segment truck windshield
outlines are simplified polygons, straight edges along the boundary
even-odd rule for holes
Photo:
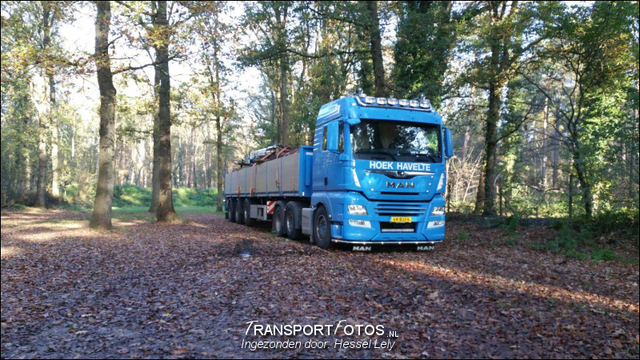
[[[350,126],[350,137],[353,154],[356,159],[425,162],[442,162],[439,126],[435,125],[410,122],[371,120],[362,119],[360,124]]]

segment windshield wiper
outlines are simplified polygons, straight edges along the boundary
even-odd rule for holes
[[[361,149],[363,150],[358,150],[354,153],[357,154],[361,153],[368,154],[378,154],[385,155],[391,157],[393,161],[397,161],[394,155],[384,150],[375,149],[371,149],[367,150],[368,149]]]
[[[418,157],[422,156],[430,158],[433,163],[434,163],[438,162],[434,156],[430,154],[424,153],[416,153],[418,154],[414,154],[414,156]]]

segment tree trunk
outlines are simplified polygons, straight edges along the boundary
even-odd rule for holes
[[[217,178],[216,182],[217,190],[217,200],[216,211],[220,212],[222,211],[223,197],[224,167],[222,149],[222,134],[221,117],[217,115],[216,120],[216,174]]]
[[[474,103],[475,87],[472,87],[470,97],[470,101],[468,107],[467,122],[465,127],[465,131],[463,140],[463,144],[460,157],[461,161],[465,161],[467,155],[469,143],[471,132],[471,116],[473,109]]]
[[[561,135],[559,131],[560,122],[559,117],[556,113],[556,118],[554,134],[554,138],[552,139],[553,143],[553,157],[552,180],[552,185],[553,189],[558,188],[559,158],[559,138]]]
[[[542,156],[541,172],[542,180],[542,185],[544,190],[548,189],[547,188],[547,147],[548,129],[549,109],[549,105],[548,103],[549,99],[545,96],[544,115],[543,123]]]
[[[154,115],[153,138],[153,152],[152,187],[152,191],[151,202],[149,212],[155,213],[157,209],[160,188],[159,175],[159,154],[158,150],[160,141],[159,138],[159,129],[158,111]],[[156,104],[158,104],[158,96],[160,81],[160,69],[158,64],[154,65],[155,72],[154,81],[154,96]]]
[[[97,1],[96,34],[95,44],[96,52],[95,56],[100,96],[100,144],[97,188],[92,218],[90,224],[90,228],[107,229],[112,228],[111,216],[114,185],[114,151],[116,138],[115,133],[115,111],[116,91],[112,79],[113,75],[110,66],[110,59],[108,51],[109,45],[108,37],[110,29],[111,10],[109,1]]]
[[[486,167],[485,163],[486,161],[483,156],[482,164],[482,168],[480,171],[480,177],[478,182],[474,214],[479,215],[481,214],[484,208],[485,200],[485,173],[484,168]]]
[[[160,73],[159,80],[160,80],[158,101],[159,107],[158,112],[159,148],[158,146],[159,164],[159,181],[160,185],[157,210],[156,215],[158,222],[168,222],[177,220],[178,216],[174,209],[172,198],[172,178],[171,155],[171,125],[170,102],[170,86],[169,63],[168,49],[170,38],[169,26],[167,18],[167,1],[159,1],[157,15],[154,21],[154,26],[160,30],[161,37],[155,46],[157,62],[159,65]]]
[[[47,134],[48,126],[47,122],[51,123],[51,98],[50,96],[48,113],[49,119],[45,119],[45,114],[41,113],[39,117],[38,136],[38,154],[39,162],[38,167],[37,194],[36,207],[46,207],[46,174],[48,169],[47,158],[46,138]],[[46,56],[47,54],[51,38],[52,17],[50,4],[46,2],[43,3],[42,32],[42,48]],[[44,65],[45,71],[45,75],[49,81],[49,86],[52,86],[52,80],[49,76],[51,71],[48,69],[51,65],[45,56],[45,61]],[[53,166],[55,170],[56,165]]]
[[[367,1],[366,4],[371,19],[370,28],[370,33],[371,55],[373,63],[374,77],[375,95],[378,97],[382,97],[386,96],[386,90],[384,68],[381,43],[381,34],[378,13],[377,1]]]
[[[489,83],[489,110],[486,123],[485,132],[485,159],[484,178],[485,182],[484,186],[485,198],[483,215],[496,215],[495,204],[496,195],[495,186],[497,158],[497,126],[500,119],[500,110],[502,87],[495,82]]]
[[[51,161],[52,165],[51,192],[53,197],[58,198],[60,197],[60,173],[58,137],[58,130],[56,122],[55,124],[56,110],[55,85],[52,71],[48,66],[48,75],[47,75],[49,86],[49,124],[51,128]]]
[[[44,208],[46,205],[46,183],[47,161],[46,136],[47,127],[46,123],[47,121],[42,114],[39,116],[38,137],[38,160],[37,187],[37,198],[35,206]]]
[[[283,56],[281,60],[280,71],[280,95],[281,117],[281,141],[283,145],[288,145],[289,138],[288,134],[289,112],[287,96],[288,70],[287,59]]]
[[[593,204],[592,191],[590,182],[587,178],[586,167],[582,159],[579,150],[574,153],[574,166],[578,180],[580,184],[582,196],[583,204],[585,209],[585,213],[588,218],[591,218],[593,214]]]

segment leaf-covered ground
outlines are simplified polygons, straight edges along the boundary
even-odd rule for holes
[[[219,215],[186,215],[178,225],[155,225],[147,215],[121,216],[113,232],[101,233],[88,229],[87,214],[45,211],[2,212],[2,250],[1,349],[3,358],[56,358],[60,357],[123,358],[358,357],[413,358],[425,357],[572,358],[639,358],[638,264],[581,261],[523,246],[509,246],[502,231],[473,221],[452,220],[448,224],[447,240],[432,253],[402,252],[353,253],[345,250],[323,251],[305,242],[295,242],[273,237],[267,227],[249,228],[227,222]],[[328,349],[260,350],[254,352],[241,348],[242,339],[262,340],[245,336],[248,320],[267,324],[335,324],[342,319],[351,324],[384,325],[385,330],[397,330],[396,346],[390,351],[382,349],[333,349],[333,339],[359,340],[345,337],[296,337],[292,340],[318,339],[332,341]],[[545,227],[523,227],[517,232],[521,243],[537,242],[553,234]],[[275,336],[263,340],[287,339]]]

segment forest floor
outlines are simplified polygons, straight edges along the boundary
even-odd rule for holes
[[[579,260],[531,246],[553,237],[553,230],[545,224],[522,225],[516,231],[518,241],[499,228],[487,226],[482,219],[451,216],[447,226],[447,240],[433,252],[393,251],[358,253],[342,250],[323,251],[313,245],[274,237],[267,226],[250,228],[227,222],[222,216],[196,212],[183,215],[180,223],[170,225],[156,224],[148,213],[117,214],[112,232],[97,232],[88,228],[89,213],[27,210],[2,213],[1,310],[1,358],[216,358],[303,357],[464,358],[468,357],[529,358],[639,358],[639,270],[637,262]],[[251,320],[259,324],[342,325],[338,334],[305,336],[255,336],[246,330]],[[242,348],[244,342],[288,340],[301,341],[301,349],[257,350]],[[393,349],[334,348],[336,339],[350,341],[376,340],[393,342]],[[345,325],[384,325],[385,336],[347,336]],[[326,349],[305,349],[308,340],[328,341]],[[387,338],[388,331],[397,331],[397,338]]]

